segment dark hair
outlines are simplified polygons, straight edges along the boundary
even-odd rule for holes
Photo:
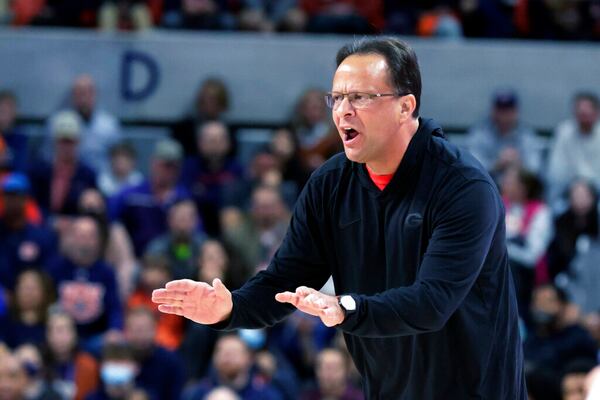
[[[137,159],[137,153],[135,149],[132,144],[128,141],[120,141],[109,148],[109,154],[111,158],[119,154],[124,154],[133,159]]]
[[[11,101],[16,104],[17,103],[17,99],[15,93],[9,90],[5,89],[1,89],[0,92],[0,101],[4,101],[8,100]]]
[[[205,90],[212,88],[216,90],[217,101],[222,110],[225,111],[229,108],[229,92],[227,87],[224,81],[218,78],[214,77],[209,77],[202,82],[196,96],[196,101],[198,101]]]
[[[135,361],[134,353],[130,345],[125,342],[118,342],[114,343],[108,343],[103,347],[102,352],[102,361],[113,360],[124,361],[126,360],[131,361]]]
[[[46,272],[36,267],[30,266],[20,272],[16,278],[15,289],[15,296],[16,294],[16,287],[24,275],[29,274],[36,276],[41,286],[43,297],[39,306],[35,312],[39,322],[46,323],[47,314],[51,304],[56,300],[56,294],[54,284],[50,275]],[[12,314],[14,318],[18,319],[22,311],[19,304],[16,300],[12,305]]]
[[[357,54],[359,55],[376,54],[384,57],[390,72],[391,83],[398,94],[413,94],[416,99],[416,106],[412,117],[418,117],[419,113],[422,84],[420,71],[416,55],[413,49],[405,42],[396,38],[386,37],[377,37],[375,38],[363,38],[343,46],[338,52],[336,58],[337,67],[348,57]]]
[[[535,289],[537,291],[545,289],[550,289],[554,291],[560,303],[564,305],[565,304],[569,303],[570,299],[568,294],[565,289],[554,284],[550,283],[546,283],[539,286]]]
[[[581,101],[587,101],[591,102],[596,109],[600,108],[600,101],[597,95],[594,93],[590,91],[579,91],[581,92],[577,92],[574,96],[574,104],[576,104]]]
[[[526,194],[526,198],[529,200],[541,200],[544,192],[544,187],[543,183],[539,177],[534,173],[522,168],[518,168],[518,178],[525,188]]]

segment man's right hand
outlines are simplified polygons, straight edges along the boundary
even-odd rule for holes
[[[164,313],[179,315],[201,324],[212,324],[223,321],[229,317],[232,311],[233,305],[231,292],[225,286],[218,278],[213,280],[213,285],[203,282],[198,282],[188,279],[176,280],[167,283],[164,289],[157,289],[152,292],[152,302],[159,304],[158,310]]]

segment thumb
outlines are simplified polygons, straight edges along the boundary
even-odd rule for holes
[[[231,293],[229,291],[219,278],[215,278],[212,284],[216,295],[221,298],[226,297]]]

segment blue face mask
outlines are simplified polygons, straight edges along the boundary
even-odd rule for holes
[[[135,371],[133,366],[117,363],[109,363],[102,364],[101,373],[101,377],[103,382],[108,386],[121,386],[126,385],[133,382]]]
[[[253,350],[259,350],[265,345],[266,341],[266,333],[264,329],[240,329],[239,334],[240,338]]]

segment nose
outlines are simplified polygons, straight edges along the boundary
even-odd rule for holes
[[[354,107],[352,105],[349,100],[348,96],[344,96],[344,97],[339,105],[335,110],[339,118],[343,117],[350,116],[354,115],[355,111]]]

